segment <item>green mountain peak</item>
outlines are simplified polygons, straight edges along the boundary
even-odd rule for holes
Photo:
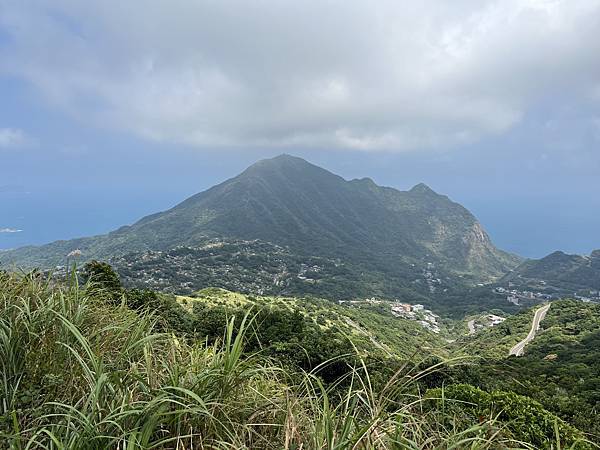
[[[427,185],[424,183],[420,183],[411,188],[409,192],[414,194],[427,195],[439,195]]]
[[[429,264],[434,264],[440,276],[468,275],[469,279],[488,280],[501,275],[518,264],[519,258],[496,249],[475,217],[463,207],[421,183],[408,192],[379,186],[367,178],[350,181],[297,157],[285,154],[257,162],[237,176],[187,199],[169,210],[150,215],[131,225],[105,235],[53,243],[39,247],[29,247],[2,253],[2,261],[19,265],[48,267],[65,264],[65,255],[76,249],[82,250],[82,260],[119,258],[127,254],[140,254],[146,252],[168,252],[178,248],[201,248],[215,242],[235,242],[238,247],[244,242],[263,242],[265,251],[285,251],[288,259],[309,261],[313,258],[320,258],[345,273],[345,279],[353,281],[345,289],[346,295],[369,292],[392,296],[417,289],[428,294],[435,289],[426,283],[415,284]],[[330,291],[338,289],[339,282],[329,279],[314,285],[314,294],[333,295]],[[258,261],[253,271],[263,270]],[[265,254],[257,258],[266,264]]]

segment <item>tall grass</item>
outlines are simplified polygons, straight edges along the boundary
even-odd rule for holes
[[[404,366],[382,389],[375,389],[368,369],[363,363],[350,369],[345,377],[332,385],[324,385],[319,376],[320,367],[309,373],[293,373],[263,356],[244,352],[244,340],[253,320],[251,316],[232,317],[220,341],[212,345],[195,342],[167,333],[155,333],[158,317],[106,302],[96,289],[78,285],[73,277],[68,283],[57,284],[36,274],[18,276],[0,273],[0,448],[29,449],[247,449],[477,449],[532,448],[509,440],[502,426],[491,416],[472,426],[448,426],[425,407],[415,383],[425,374]]]

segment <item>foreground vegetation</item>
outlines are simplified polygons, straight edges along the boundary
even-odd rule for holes
[[[529,399],[510,392],[486,392],[466,384],[447,385],[444,370],[450,362],[429,364],[423,354],[419,360],[392,358],[378,362],[364,357],[351,340],[335,335],[332,359],[320,361],[288,358],[292,351],[277,353],[298,336],[293,312],[286,316],[257,309],[227,317],[222,329],[209,330],[196,328],[222,322],[209,320],[211,310],[202,308],[194,317],[181,304],[148,291],[125,290],[104,266],[88,271],[88,282],[81,286],[75,276],[61,282],[35,274],[19,275],[0,273],[0,448],[96,449],[205,448],[323,449],[409,449],[592,448],[580,432]],[[329,330],[311,327],[309,343],[330,341]],[[277,323],[275,330],[264,326]]]
[[[600,305],[572,300],[554,301],[535,338],[526,348],[525,356],[518,358],[506,358],[507,350],[524,336],[531,325],[532,311],[526,311],[511,317],[500,325],[482,332],[473,338],[464,340],[465,347],[471,354],[476,353],[487,357],[475,365],[465,365],[461,369],[460,379],[490,390],[497,389],[510,390],[537,400],[546,408],[583,430],[596,436],[600,436],[599,414],[600,410]]]

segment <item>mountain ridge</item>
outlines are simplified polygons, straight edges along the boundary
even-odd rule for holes
[[[375,273],[385,283],[385,277],[396,277],[408,289],[430,262],[443,276],[464,275],[473,280],[490,280],[502,275],[522,262],[518,257],[497,249],[477,219],[465,208],[421,183],[406,191],[379,186],[369,178],[347,180],[300,158],[288,155],[281,155],[274,158],[258,161],[236,176],[188,198],[168,210],[149,215],[132,224],[103,235],[56,242],[37,247],[27,247],[3,253],[2,262],[30,267],[50,267],[63,264],[69,251],[80,249],[84,259],[108,259],[138,252],[166,251],[179,246],[198,247],[213,239],[236,240],[259,240],[281,246],[302,257],[323,257],[350,265],[358,277],[362,273]]]
[[[569,254],[562,251],[555,251],[542,258],[527,260],[503,277],[500,282],[510,282],[516,285],[536,285],[548,290],[552,285],[560,295],[573,295],[573,290],[586,291],[600,291],[600,250],[594,250],[589,255]]]

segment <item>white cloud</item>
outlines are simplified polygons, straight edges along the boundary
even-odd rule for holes
[[[23,230],[11,228],[0,228],[0,233],[18,233],[23,231]]]
[[[98,0],[92,1],[60,0],[1,2],[0,24],[12,42],[0,49],[0,71],[28,79],[54,105],[97,125],[122,129],[150,139],[205,146],[295,146],[398,150],[456,145],[505,131],[517,123],[538,100],[554,96],[573,99],[592,97],[600,81],[600,0],[488,0],[432,1],[384,0],[377,2],[346,0],[289,2],[280,0],[214,2],[207,0],[130,0]]]
[[[11,128],[0,128],[0,149],[16,148],[21,147],[25,145],[29,142],[29,138],[27,136],[22,130]]]

